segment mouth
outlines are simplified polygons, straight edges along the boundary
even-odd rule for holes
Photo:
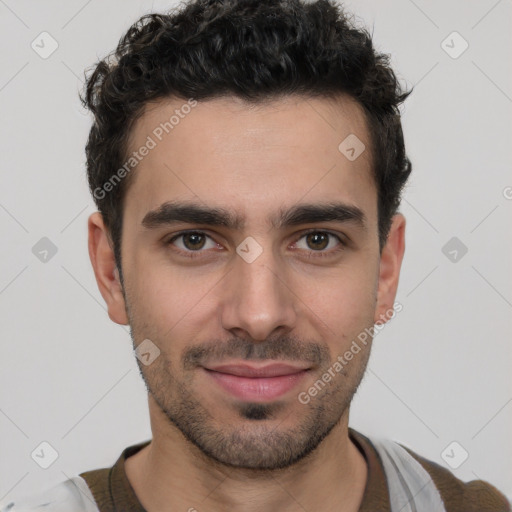
[[[302,381],[312,368],[304,366],[281,363],[274,363],[261,365],[239,364],[235,363],[203,367],[203,369],[211,380],[224,391],[237,398],[244,401],[269,402],[289,393]]]

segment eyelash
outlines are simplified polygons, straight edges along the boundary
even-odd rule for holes
[[[319,251],[309,250],[309,257],[328,257],[345,250],[347,245],[340,236],[327,230],[311,229],[310,230],[303,232],[297,241],[312,233],[319,234],[326,234],[336,239],[339,243],[335,248],[328,251]],[[164,243],[167,245],[172,245],[174,241],[187,234],[197,234],[209,238],[213,240],[211,236],[202,231],[194,230],[185,230],[187,231],[182,231],[174,235]],[[206,251],[201,250],[193,251],[184,251],[175,247],[174,250],[179,254],[192,259],[205,256],[200,255]]]

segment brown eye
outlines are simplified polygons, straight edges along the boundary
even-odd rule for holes
[[[212,240],[210,236],[202,232],[191,231],[189,232],[183,232],[173,237],[166,244],[173,245],[183,252],[187,252],[189,253],[196,252],[200,253],[204,252],[208,249],[214,249],[217,245],[214,240]]]
[[[314,232],[316,233],[311,233],[306,236],[306,239],[308,247],[314,250],[323,250],[328,246],[329,242],[329,234],[320,232]]]
[[[336,234],[327,231],[311,230],[311,231],[304,233],[295,244],[295,248],[310,254],[308,256],[334,256],[340,251],[344,250],[346,246],[345,242]]]
[[[183,243],[186,248],[190,250],[198,250],[203,248],[206,242],[206,239],[204,235],[197,233],[190,233],[182,235],[183,239]]]

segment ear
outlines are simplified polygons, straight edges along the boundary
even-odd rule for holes
[[[89,255],[94,271],[95,276],[99,290],[107,305],[109,318],[114,322],[123,325],[128,325],[129,321],[126,312],[126,307],[113,251],[107,229],[104,224],[102,216],[100,212],[96,212],[91,214],[88,220],[88,243]]]
[[[386,243],[382,250],[380,261],[377,297],[377,304],[375,312],[374,322],[381,324],[387,322],[391,316],[398,286],[401,265],[405,249],[405,232],[406,218],[401,214],[397,214],[392,218],[392,223]]]

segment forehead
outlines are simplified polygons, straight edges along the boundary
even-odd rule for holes
[[[302,201],[306,203],[342,201],[362,209],[370,219],[376,217],[376,190],[371,170],[372,165],[369,136],[362,108],[350,98],[331,100],[323,98],[289,97],[258,105],[248,103],[237,98],[229,97],[194,103],[175,98],[158,101],[147,106],[144,113],[135,124],[130,136],[128,157],[135,151],[139,155],[125,201],[125,214],[131,222],[140,222],[146,213],[171,200],[192,200],[214,207],[233,209],[240,217],[267,218]]]

